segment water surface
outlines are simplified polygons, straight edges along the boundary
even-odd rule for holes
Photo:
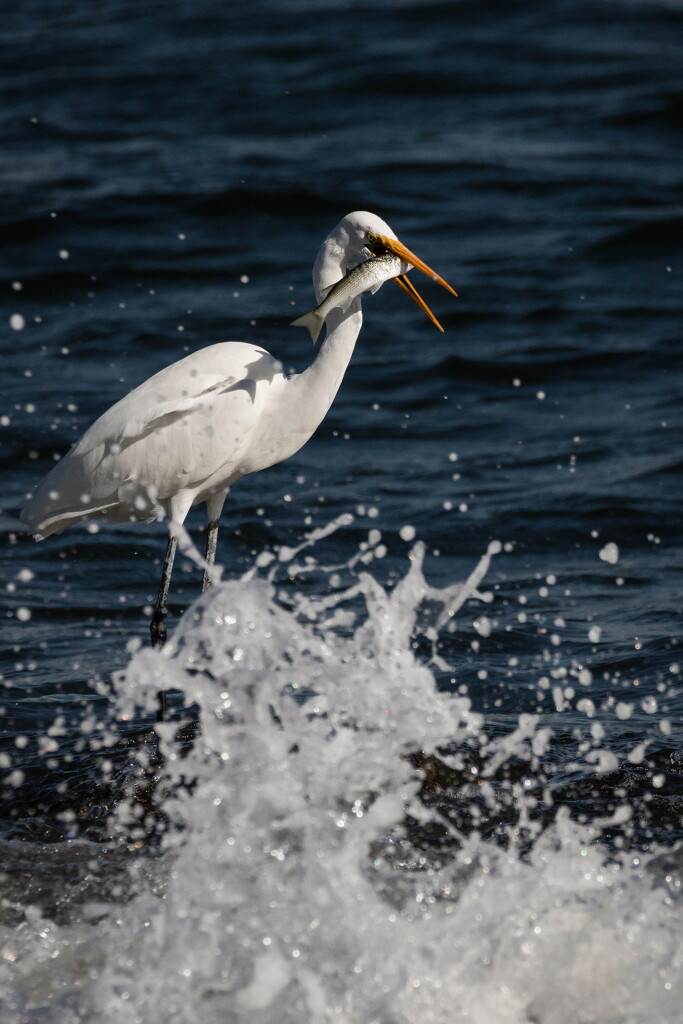
[[[253,4],[29,1],[3,18],[0,190],[3,311],[0,431],[2,566],[2,1010],[7,1021],[291,1021],[672,1024],[680,1020],[681,614],[681,7],[674,2],[378,3],[260,0]],[[244,339],[263,345],[295,370],[311,360],[310,339],[288,323],[313,304],[309,271],[322,238],[352,209],[372,209],[459,290],[457,302],[426,282],[423,292],[447,330],[440,336],[391,285],[366,301],[364,329],[336,403],[311,442],[291,461],[239,482],[224,511],[218,549],[225,582],[197,608],[201,571],[181,558],[170,599],[175,642],[164,656],[147,650],[147,624],[165,545],[164,525],[77,527],[36,546],[17,519],[26,494],[101,411],[162,366],[215,340]],[[155,691],[171,684],[174,722],[153,739]],[[277,556],[337,519],[337,529],[291,558]],[[477,590],[457,590],[485,556]],[[204,513],[197,509],[187,524],[201,545]]]

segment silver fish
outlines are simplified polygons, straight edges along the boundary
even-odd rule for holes
[[[303,326],[309,330],[313,343],[316,343],[326,318],[332,309],[339,307],[344,311],[356,297],[367,290],[375,290],[385,281],[398,276],[404,272],[406,265],[401,259],[391,253],[386,253],[366,260],[354,268],[330,288],[322,302],[315,308],[292,322],[291,326]]]

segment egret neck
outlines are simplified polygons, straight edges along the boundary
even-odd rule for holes
[[[307,369],[291,380],[292,393],[296,395],[296,406],[307,422],[314,423],[313,430],[319,425],[329,409],[337,393],[352,355],[362,324],[362,315],[359,299],[355,299],[349,308],[344,312],[337,308],[331,311],[326,320],[326,334],[315,359]]]
[[[363,322],[360,298],[356,298],[344,312],[338,308],[332,309],[326,319],[326,333],[315,359],[308,368],[292,380],[297,406],[308,421],[314,424],[312,430],[317,428],[332,404],[352,355]],[[363,258],[357,241],[352,242],[349,229],[343,220],[325,240],[319,250],[313,268],[312,277],[317,303],[321,302],[327,293],[347,272],[352,265]]]

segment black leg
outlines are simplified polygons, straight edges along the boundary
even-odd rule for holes
[[[217,545],[218,520],[208,522],[208,527],[206,549],[205,559],[207,566],[204,573],[203,584],[203,591],[205,591],[213,585],[207,568],[214,565]]]
[[[167,611],[167,601],[177,542],[177,538],[173,535],[169,537],[158,595],[150,627],[151,638],[153,647],[160,647],[164,645],[167,635],[165,619]]]
[[[167,715],[167,690],[159,690],[157,693],[158,703],[156,717],[157,722],[162,722],[166,721]]]
[[[158,596],[150,626],[151,639],[153,647],[158,648],[164,646],[167,636],[167,629],[165,619],[167,611],[167,602],[173,565],[177,543],[177,538],[171,534],[168,542]],[[165,721],[167,708],[166,691],[160,690],[158,694],[158,700],[157,721]]]

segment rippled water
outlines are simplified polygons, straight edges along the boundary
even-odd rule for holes
[[[31,0],[3,17],[0,190],[3,295],[0,424],[2,576],[0,1005],[3,1021],[277,1021],[677,1024],[681,1019],[680,891],[682,818],[680,638],[681,418],[681,7],[677,2],[375,3],[265,2],[234,4],[113,0],[95,5]],[[297,457],[235,487],[223,515],[219,547],[224,582],[196,606],[202,576],[189,555],[180,561],[171,596],[173,643],[163,654],[147,650],[148,618],[165,545],[164,526],[76,528],[37,545],[19,527],[24,496],[96,416],[133,386],[174,359],[216,340],[253,339],[298,370],[312,358],[308,337],[287,324],[311,305],[310,267],[323,236],[351,209],[372,209],[459,290],[458,301],[426,284],[424,292],[447,331],[440,336],[393,287],[365,300],[365,325],[343,386],[325,423]],[[156,689],[171,685],[172,721],[154,731]],[[186,524],[200,543],[202,510]],[[484,557],[484,577],[459,590]]]

